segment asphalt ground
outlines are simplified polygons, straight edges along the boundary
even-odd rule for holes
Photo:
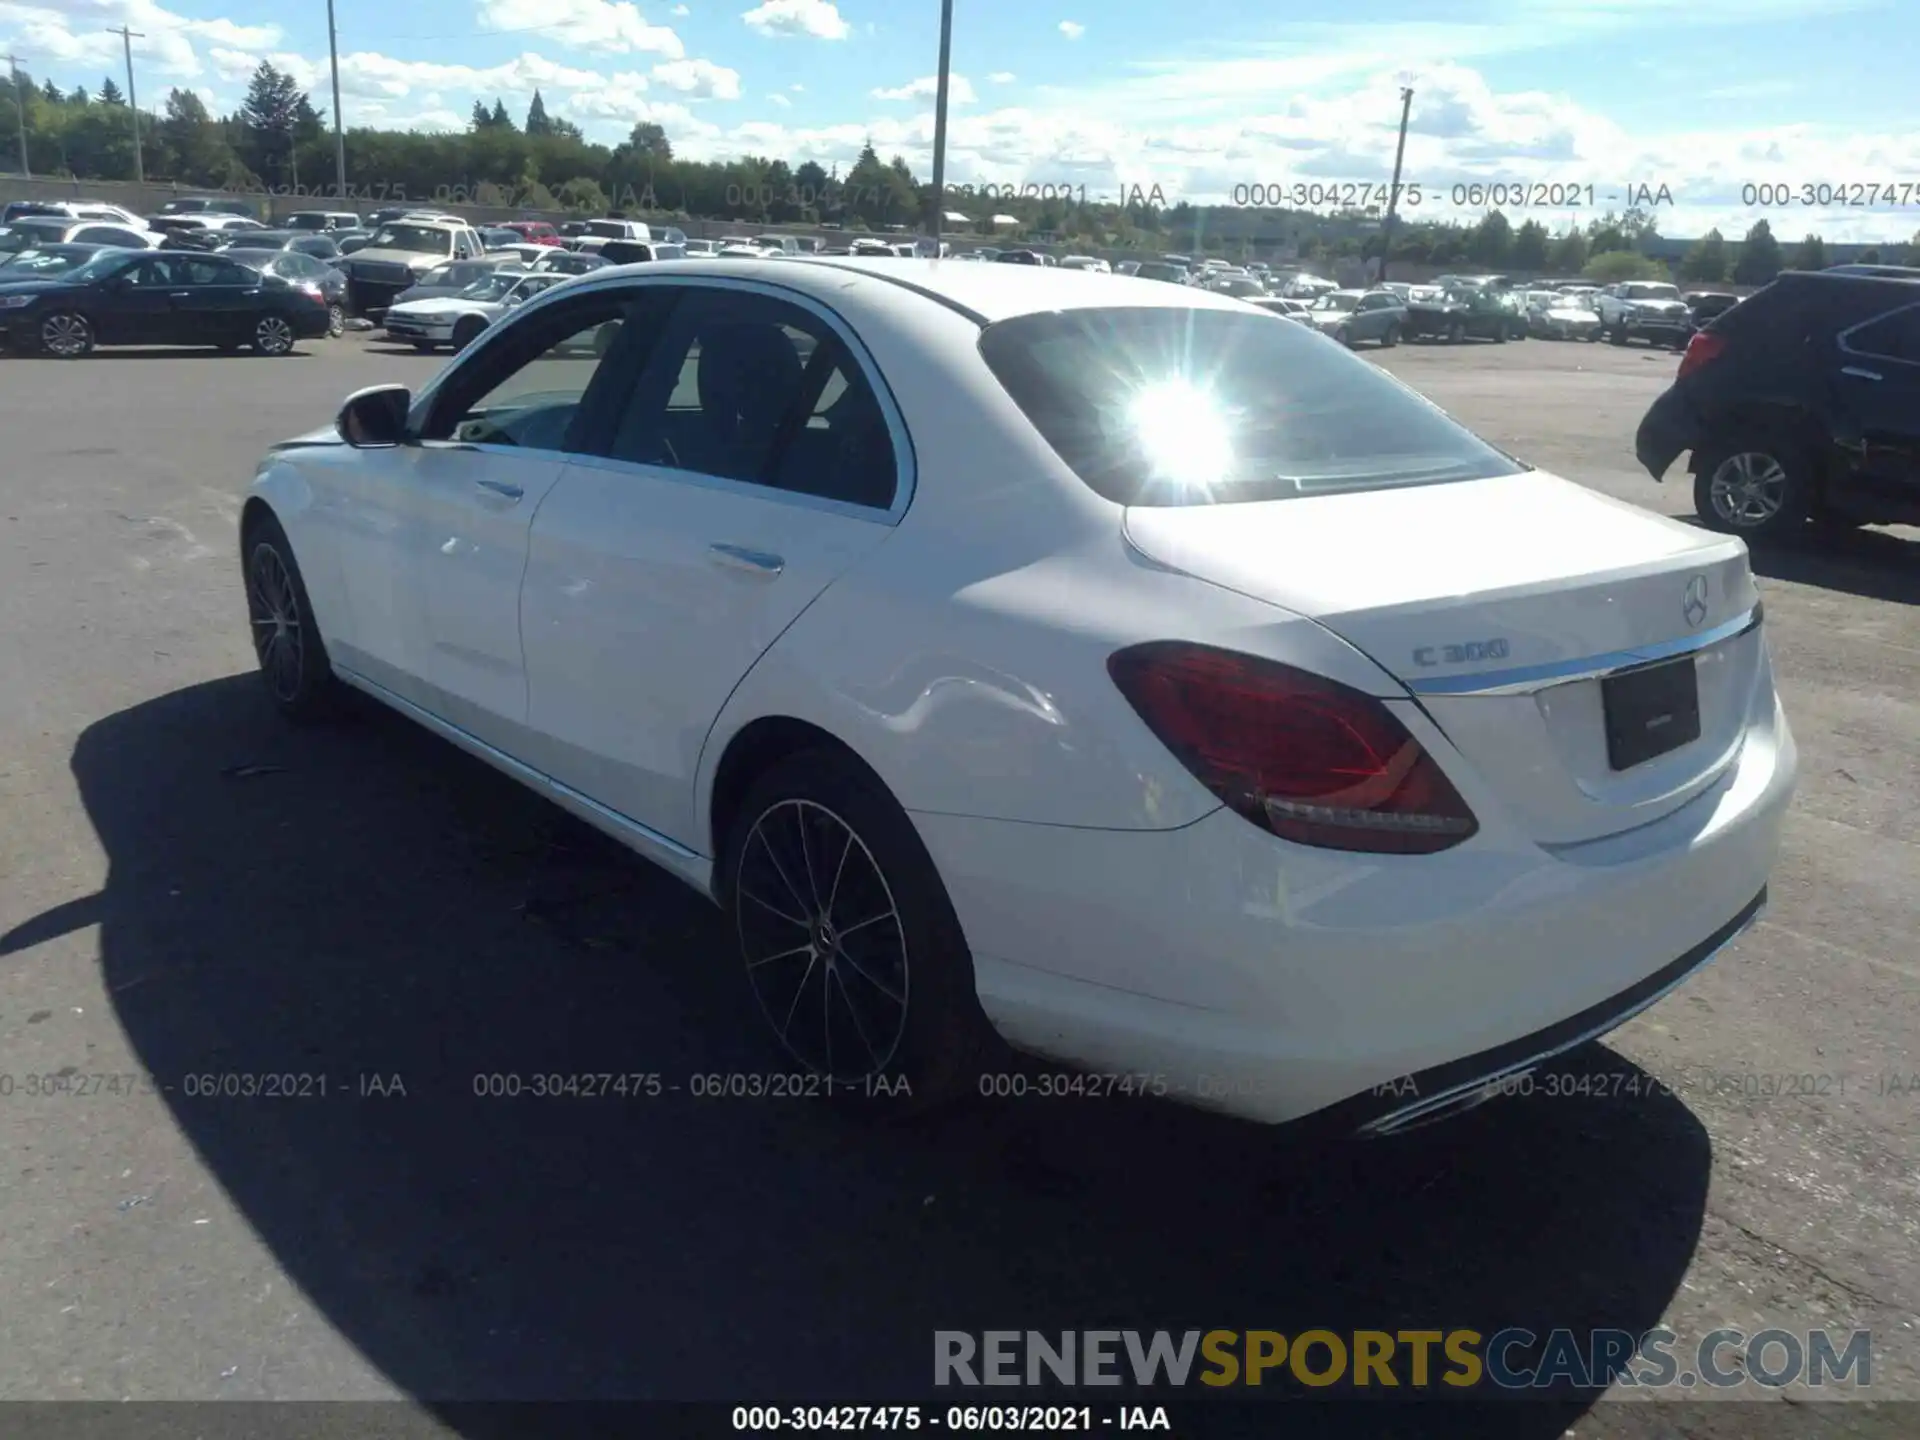
[[[1041,1329],[1672,1328],[1685,1348],[1715,1328],[1873,1330],[1872,1397],[1920,1399],[1920,980],[1914,883],[1920,831],[1920,536],[1864,531],[1835,549],[1756,556],[1779,675],[1804,767],[1766,920],[1676,996],[1555,1068],[1569,1093],[1511,1098],[1393,1144],[1305,1154],[1261,1128],[1141,1100],[983,1102],[936,1123],[843,1114],[817,1101],[695,1097],[699,1076],[770,1071],[714,912],[442,742],[370,708],[320,732],[284,728],[256,690],[234,551],[239,499],[266,444],[325,421],[348,391],[383,381],[420,382],[440,364],[356,333],[281,360],[117,351],[81,363],[0,360],[0,1396],[10,1400],[415,1400],[429,1408],[318,1412],[310,1433],[487,1433],[489,1420],[443,1402],[530,1399],[886,1400],[927,1389],[934,1329]],[[1675,363],[1672,354],[1537,341],[1389,351],[1382,363],[1513,453],[1612,494],[1680,516],[1690,497],[1637,471],[1630,436]],[[1721,1403],[1675,1388],[1647,1406],[1619,1387],[1506,1403],[1471,1420],[1477,1437],[1914,1434],[1920,1407]],[[662,1077],[654,1099],[483,1098],[475,1076],[635,1072]],[[1290,1406],[1284,1433],[1438,1433],[1428,1410]],[[203,1075],[290,1075],[304,1099],[206,1095]],[[1225,1432],[1225,1410],[1181,1422]]]

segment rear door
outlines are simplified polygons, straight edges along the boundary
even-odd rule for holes
[[[1840,364],[1833,376],[1837,440],[1852,457],[1855,476],[1864,486],[1893,494],[1909,502],[1920,496],[1920,303],[1896,309],[1843,332],[1838,338]]]
[[[831,583],[891,534],[911,489],[911,459],[903,427],[856,336],[824,307],[769,285],[717,280],[672,284],[633,281],[635,290],[673,298],[673,311],[628,397],[616,408],[594,456],[573,459],[536,520],[521,608],[531,696],[529,723],[544,771],[603,805],[699,851],[707,840],[692,811],[694,780],[707,735],[733,689],[778,637]]]
[[[172,344],[218,344],[239,342],[249,337],[263,290],[262,277],[250,268],[219,256],[179,255],[171,261],[176,283],[168,292],[172,311],[168,322]]]

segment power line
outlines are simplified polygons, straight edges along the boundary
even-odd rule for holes
[[[133,32],[125,26],[116,29],[108,26],[108,33],[116,33],[122,37],[125,54],[128,83],[128,106],[132,121],[136,178],[136,183],[144,184],[144,167],[131,47],[131,38],[146,38],[143,32]]]
[[[7,61],[16,107],[21,170],[23,179],[31,179],[28,149],[26,118],[19,68],[20,58],[10,53],[3,57]]]

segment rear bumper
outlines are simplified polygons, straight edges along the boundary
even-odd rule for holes
[[[1258,1121],[1385,1133],[1486,1098],[1477,1092],[1623,1023],[1698,968],[1759,914],[1798,770],[1794,741],[1775,700],[1727,775],[1679,810],[1638,829],[1585,844],[1543,848],[1489,814],[1481,837],[1430,857],[1358,856],[1285,845],[1224,809],[1177,831],[1081,831],[914,813],[974,953],[978,994],[988,1016],[1014,1046],[1100,1072],[1143,1077],[1141,1090]]]
[[[1675,459],[1683,452],[1697,448],[1703,438],[1699,422],[1678,386],[1673,386],[1658,397],[1641,422],[1635,436],[1635,453],[1638,461],[1656,481],[1662,480]]]

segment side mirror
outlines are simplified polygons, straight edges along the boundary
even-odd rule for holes
[[[337,417],[336,428],[343,439],[354,448],[393,448],[405,443],[407,422],[412,402],[411,394],[407,386],[392,384],[363,389],[349,396]]]

